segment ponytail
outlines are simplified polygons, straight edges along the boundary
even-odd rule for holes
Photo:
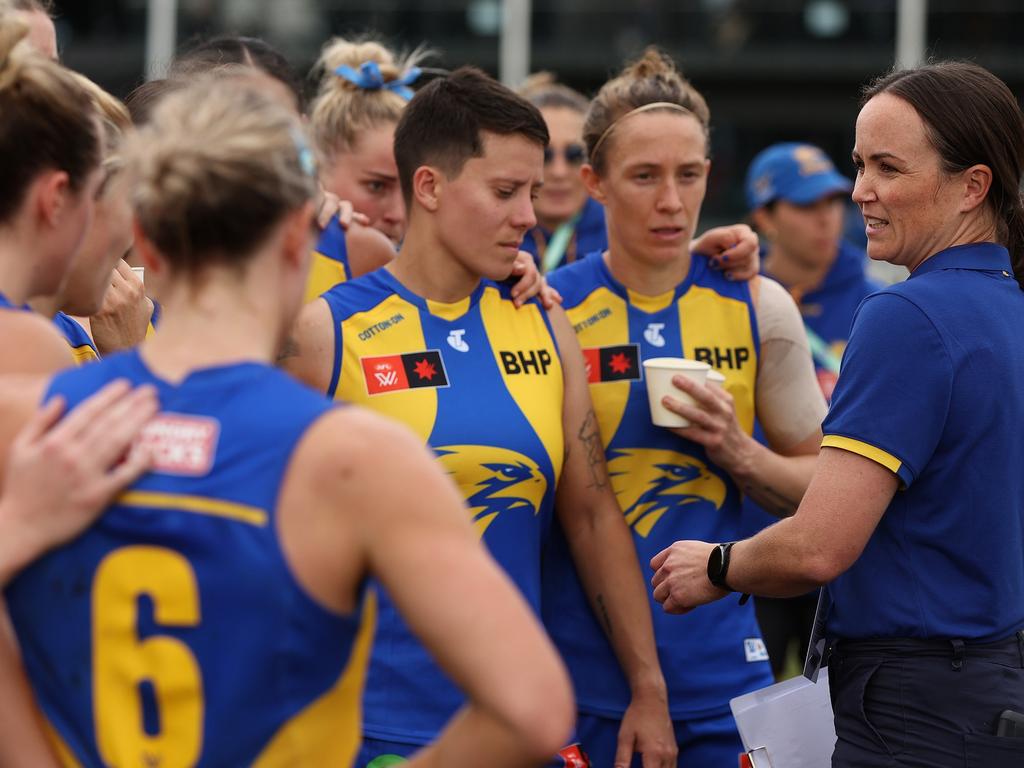
[[[1007,210],[1003,217],[1003,222],[1006,229],[1006,245],[1009,251],[1014,274],[1022,290],[1024,290],[1024,201],[1018,192],[1008,202]]]

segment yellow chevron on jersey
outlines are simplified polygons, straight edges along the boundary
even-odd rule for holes
[[[517,308],[494,287],[488,287],[480,298],[480,311],[496,362],[503,375],[505,385],[538,435],[548,454],[556,478],[560,476],[564,455],[563,414],[564,384],[562,370],[554,339],[540,305],[532,303]],[[548,363],[547,375],[531,375],[529,366],[533,360],[543,367],[545,359]]]
[[[90,362],[94,362],[100,359],[94,342],[89,334],[77,320],[63,312],[57,312],[52,321],[69,345],[75,364],[79,366]]]
[[[308,303],[335,286],[351,279],[345,232],[336,216],[322,232],[311,256],[304,298],[304,302]]]
[[[581,348],[586,349],[629,344],[628,304],[623,298],[604,287],[598,287],[585,298],[580,304],[566,308],[566,312],[576,332]],[[589,388],[602,437],[605,444],[617,433],[631,392],[631,381],[625,380],[602,382]]]
[[[726,377],[725,388],[732,395],[739,423],[748,434],[752,434],[755,415],[755,386],[758,366],[757,351],[751,319],[750,307],[746,301],[726,296],[709,287],[695,285],[690,287],[678,301],[679,323],[683,341],[685,358],[705,361]]]
[[[344,350],[341,359],[341,368],[334,394],[335,399],[362,405],[394,418],[412,428],[425,442],[433,431],[437,413],[437,391],[432,388],[410,389],[370,396],[360,358],[422,351],[427,349],[418,307],[396,294],[392,294],[368,310],[353,314],[343,321],[336,333],[340,333]]]
[[[328,258],[317,252],[312,252],[304,298],[305,303],[312,301],[331,288],[338,284],[345,282],[348,278],[346,267],[342,263]]]
[[[366,594],[360,620],[360,626],[348,664],[334,687],[299,713],[285,724],[253,764],[253,768],[285,768],[302,765],[317,765],[348,766],[353,763],[361,742],[361,702],[377,619],[377,596],[372,590]]]
[[[96,361],[100,359],[93,347],[86,345],[72,348],[71,352],[76,365],[82,365],[86,363]]]
[[[665,514],[684,514],[687,506],[707,502],[719,511],[725,503],[727,492],[725,483],[698,458],[671,450],[635,449],[609,450],[608,469],[612,485],[627,522],[641,537],[646,537]]]

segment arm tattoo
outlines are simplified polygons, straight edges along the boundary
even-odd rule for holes
[[[609,614],[602,594],[598,594],[595,599],[595,601],[600,611],[600,620],[609,639],[611,639],[613,632],[612,626]]]
[[[591,475],[591,482],[589,487],[601,489],[607,485],[607,477],[605,465],[604,447],[600,435],[598,423],[593,408],[588,412],[578,433],[578,437],[585,450],[586,459]]]
[[[278,354],[277,361],[279,363],[289,358],[298,357],[300,352],[298,343],[293,338],[289,337],[285,341],[281,349]]]
[[[793,501],[767,485],[756,486],[748,484],[744,486],[743,492],[748,495],[766,511],[775,516],[781,518],[790,517],[795,513],[799,505],[799,501]]]

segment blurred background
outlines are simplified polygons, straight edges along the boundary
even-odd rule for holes
[[[300,72],[307,71],[327,37],[371,32],[403,48],[425,43],[440,52],[435,65],[449,68],[470,62],[514,84],[524,71],[549,70],[588,96],[627,59],[652,42],[670,52],[709,102],[712,114],[713,169],[703,217],[704,226],[744,216],[742,177],[753,154],[770,143],[786,140],[810,141],[824,147],[845,174],[852,176],[850,157],[859,90],[871,78],[891,68],[899,50],[911,57],[969,58],[993,70],[1019,94],[1024,92],[1024,0],[532,0],[308,0],[58,0],[56,21],[63,60],[121,97],[145,79],[147,71],[158,75],[169,53],[197,37],[229,32],[263,37],[286,53]]]

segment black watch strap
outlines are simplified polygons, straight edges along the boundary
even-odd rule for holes
[[[715,586],[729,591],[733,591],[726,581],[730,562],[731,552],[734,542],[719,543],[712,551],[709,557],[707,569],[707,574],[710,582]]]

